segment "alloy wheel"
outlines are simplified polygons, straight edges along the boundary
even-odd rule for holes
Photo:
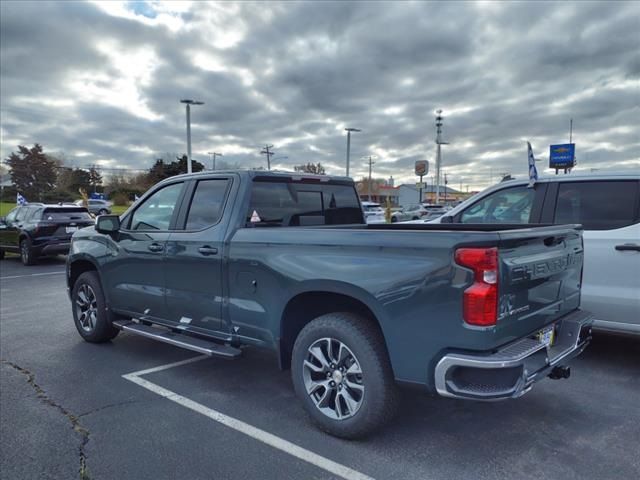
[[[95,293],[89,284],[82,284],[77,291],[75,303],[77,318],[81,328],[86,332],[91,333],[95,328],[97,317],[97,302]]]
[[[331,338],[321,338],[313,343],[308,349],[306,358],[303,365],[303,378],[306,390],[316,407],[327,417],[338,420],[343,420],[351,417],[356,414],[363,402],[365,388],[360,364],[351,350],[339,340]]]

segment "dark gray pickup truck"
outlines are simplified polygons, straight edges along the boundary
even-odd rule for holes
[[[213,356],[237,358],[248,345],[276,351],[282,369],[291,369],[294,389],[313,420],[325,431],[348,439],[363,436],[391,418],[398,400],[397,383],[411,384],[446,397],[485,400],[518,398],[544,377],[565,378],[570,374],[566,363],[584,349],[590,338],[591,316],[579,309],[583,250],[580,226],[465,225],[366,225],[354,185],[348,178],[256,171],[233,171],[175,176],[153,187],[122,216],[102,215],[94,226],[75,232],[67,265],[67,277],[76,329],[87,342],[111,341],[121,330]]]

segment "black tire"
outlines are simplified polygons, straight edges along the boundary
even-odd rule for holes
[[[105,215],[109,213],[106,209],[100,209],[98,213],[98,215]]]
[[[419,217],[415,216],[411,219],[414,220],[412,221],[419,220]]]
[[[37,258],[33,250],[31,242],[28,238],[23,238],[20,242],[20,254],[23,265],[27,266],[31,266],[37,264]]]
[[[100,280],[96,271],[89,271],[80,275],[73,287],[71,299],[74,323],[79,333],[84,340],[93,343],[100,343],[108,341],[116,337],[120,331],[111,324],[115,317],[107,308]],[[80,303],[89,304],[89,313],[86,317],[82,315]],[[83,297],[89,301],[91,296],[87,296],[87,292],[91,292],[96,301],[83,302]]]
[[[397,218],[392,216],[391,218],[391,222],[394,223],[395,223],[399,220]]]
[[[4,250],[0,249],[0,260],[3,260],[5,258],[5,254]]]
[[[305,326],[295,340],[292,357],[292,379],[296,393],[310,417],[319,428],[332,435],[347,439],[361,438],[377,430],[394,417],[399,400],[398,389],[394,379],[383,337],[375,325],[363,318],[351,313],[332,313],[318,317]],[[322,412],[305,387],[305,362],[310,356],[309,348],[329,338],[346,346],[360,366],[362,393],[359,399],[359,405],[352,416],[340,419],[333,418]],[[340,375],[340,388],[348,389],[345,381],[347,373]],[[336,397],[334,392],[334,407]]]

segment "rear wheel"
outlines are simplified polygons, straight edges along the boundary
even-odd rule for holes
[[[349,313],[332,313],[317,318],[304,327],[296,339],[292,357],[292,377],[295,390],[305,409],[312,419],[322,430],[339,437],[351,439],[363,437],[381,427],[393,417],[398,401],[398,393],[382,336],[376,327],[362,317]]]
[[[98,213],[98,215],[104,215],[108,214],[108,211],[105,209],[100,209]]]
[[[34,253],[31,242],[28,238],[25,238],[20,241],[20,250],[21,260],[24,266],[29,266],[36,264],[37,259]]]
[[[80,275],[73,287],[72,292],[72,306],[75,325],[79,333],[86,341],[94,343],[100,343],[108,341],[114,338],[120,331],[112,325],[113,316],[107,308],[100,280],[95,271],[89,271]]]

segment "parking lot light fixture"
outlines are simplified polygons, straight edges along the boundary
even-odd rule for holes
[[[350,171],[350,142],[351,132],[361,132],[361,130],[360,129],[352,128],[345,128],[345,131],[347,131],[347,141],[346,162],[346,175],[348,178]]]
[[[192,173],[191,137],[190,116],[190,109],[191,105],[203,105],[205,102],[189,99],[181,99],[180,102],[186,104],[186,118],[187,140],[187,173]]]

